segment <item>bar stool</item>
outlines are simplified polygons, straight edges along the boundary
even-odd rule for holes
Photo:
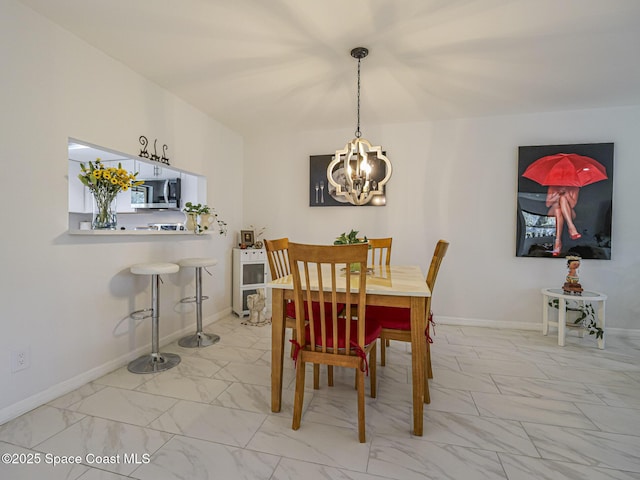
[[[179,261],[179,265],[184,268],[189,267],[195,268],[196,286],[196,292],[195,297],[187,297],[181,300],[182,303],[196,303],[196,310],[197,330],[195,334],[186,336],[180,339],[178,343],[180,346],[190,348],[204,347],[212,345],[220,340],[220,336],[213,334],[204,334],[202,326],[202,301],[210,297],[202,295],[202,269],[204,268],[210,276],[212,274],[205,268],[215,266],[219,260],[212,258],[187,258]]]
[[[158,372],[170,369],[179,364],[181,360],[180,356],[175,354],[159,352],[159,292],[160,274],[178,273],[179,265],[172,263],[147,263],[143,264],[137,264],[130,267],[131,273],[138,275],[151,275],[152,297],[152,307],[132,312],[131,317],[138,320],[150,317],[152,318],[152,354],[144,355],[132,361],[128,365],[128,370],[133,373],[137,373],[141,374]]]

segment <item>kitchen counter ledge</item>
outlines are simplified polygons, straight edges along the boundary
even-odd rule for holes
[[[101,236],[122,236],[131,235],[136,236],[163,235],[194,236],[209,235],[211,232],[206,232],[200,235],[196,235],[190,231],[153,230],[87,230],[72,229],[68,230],[68,235]]]

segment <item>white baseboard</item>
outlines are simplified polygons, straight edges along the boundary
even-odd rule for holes
[[[504,329],[529,330],[542,330],[542,323],[528,322],[519,322],[503,321],[483,319],[476,319],[457,317],[451,317],[438,315],[434,315],[435,324],[465,326],[469,326]]]
[[[481,327],[489,328],[522,330],[533,331],[542,331],[542,322],[517,322],[467,318],[442,316],[438,315],[435,319],[437,324],[448,325]],[[606,326],[606,335],[609,336],[623,337],[635,339],[640,339],[640,329],[633,329],[613,328]]]
[[[62,382],[55,385],[25,399],[8,406],[0,410],[0,425],[49,402],[109,373],[127,364],[132,360],[150,351],[150,344],[139,347],[135,350]],[[160,346],[164,346],[172,342],[194,330],[194,325],[190,325],[178,331],[159,339]],[[224,310],[203,320],[203,325],[207,326],[231,314],[231,306]]]

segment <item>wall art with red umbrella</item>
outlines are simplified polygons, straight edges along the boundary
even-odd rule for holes
[[[570,254],[578,255],[585,259],[611,259],[611,233],[613,174],[613,143],[530,146],[519,147],[516,256],[562,258]]]

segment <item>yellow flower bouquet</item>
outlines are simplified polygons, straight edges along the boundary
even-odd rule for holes
[[[119,162],[118,167],[106,167],[98,157],[95,162],[89,162],[87,167],[83,164],[80,165],[82,172],[78,176],[81,182],[90,190],[93,195],[94,201],[94,212],[92,224],[92,229],[116,229],[117,219],[115,207],[115,201],[117,194],[121,191],[125,191],[134,186],[139,186],[145,182],[136,180],[137,172],[133,174],[122,168],[122,166]]]

